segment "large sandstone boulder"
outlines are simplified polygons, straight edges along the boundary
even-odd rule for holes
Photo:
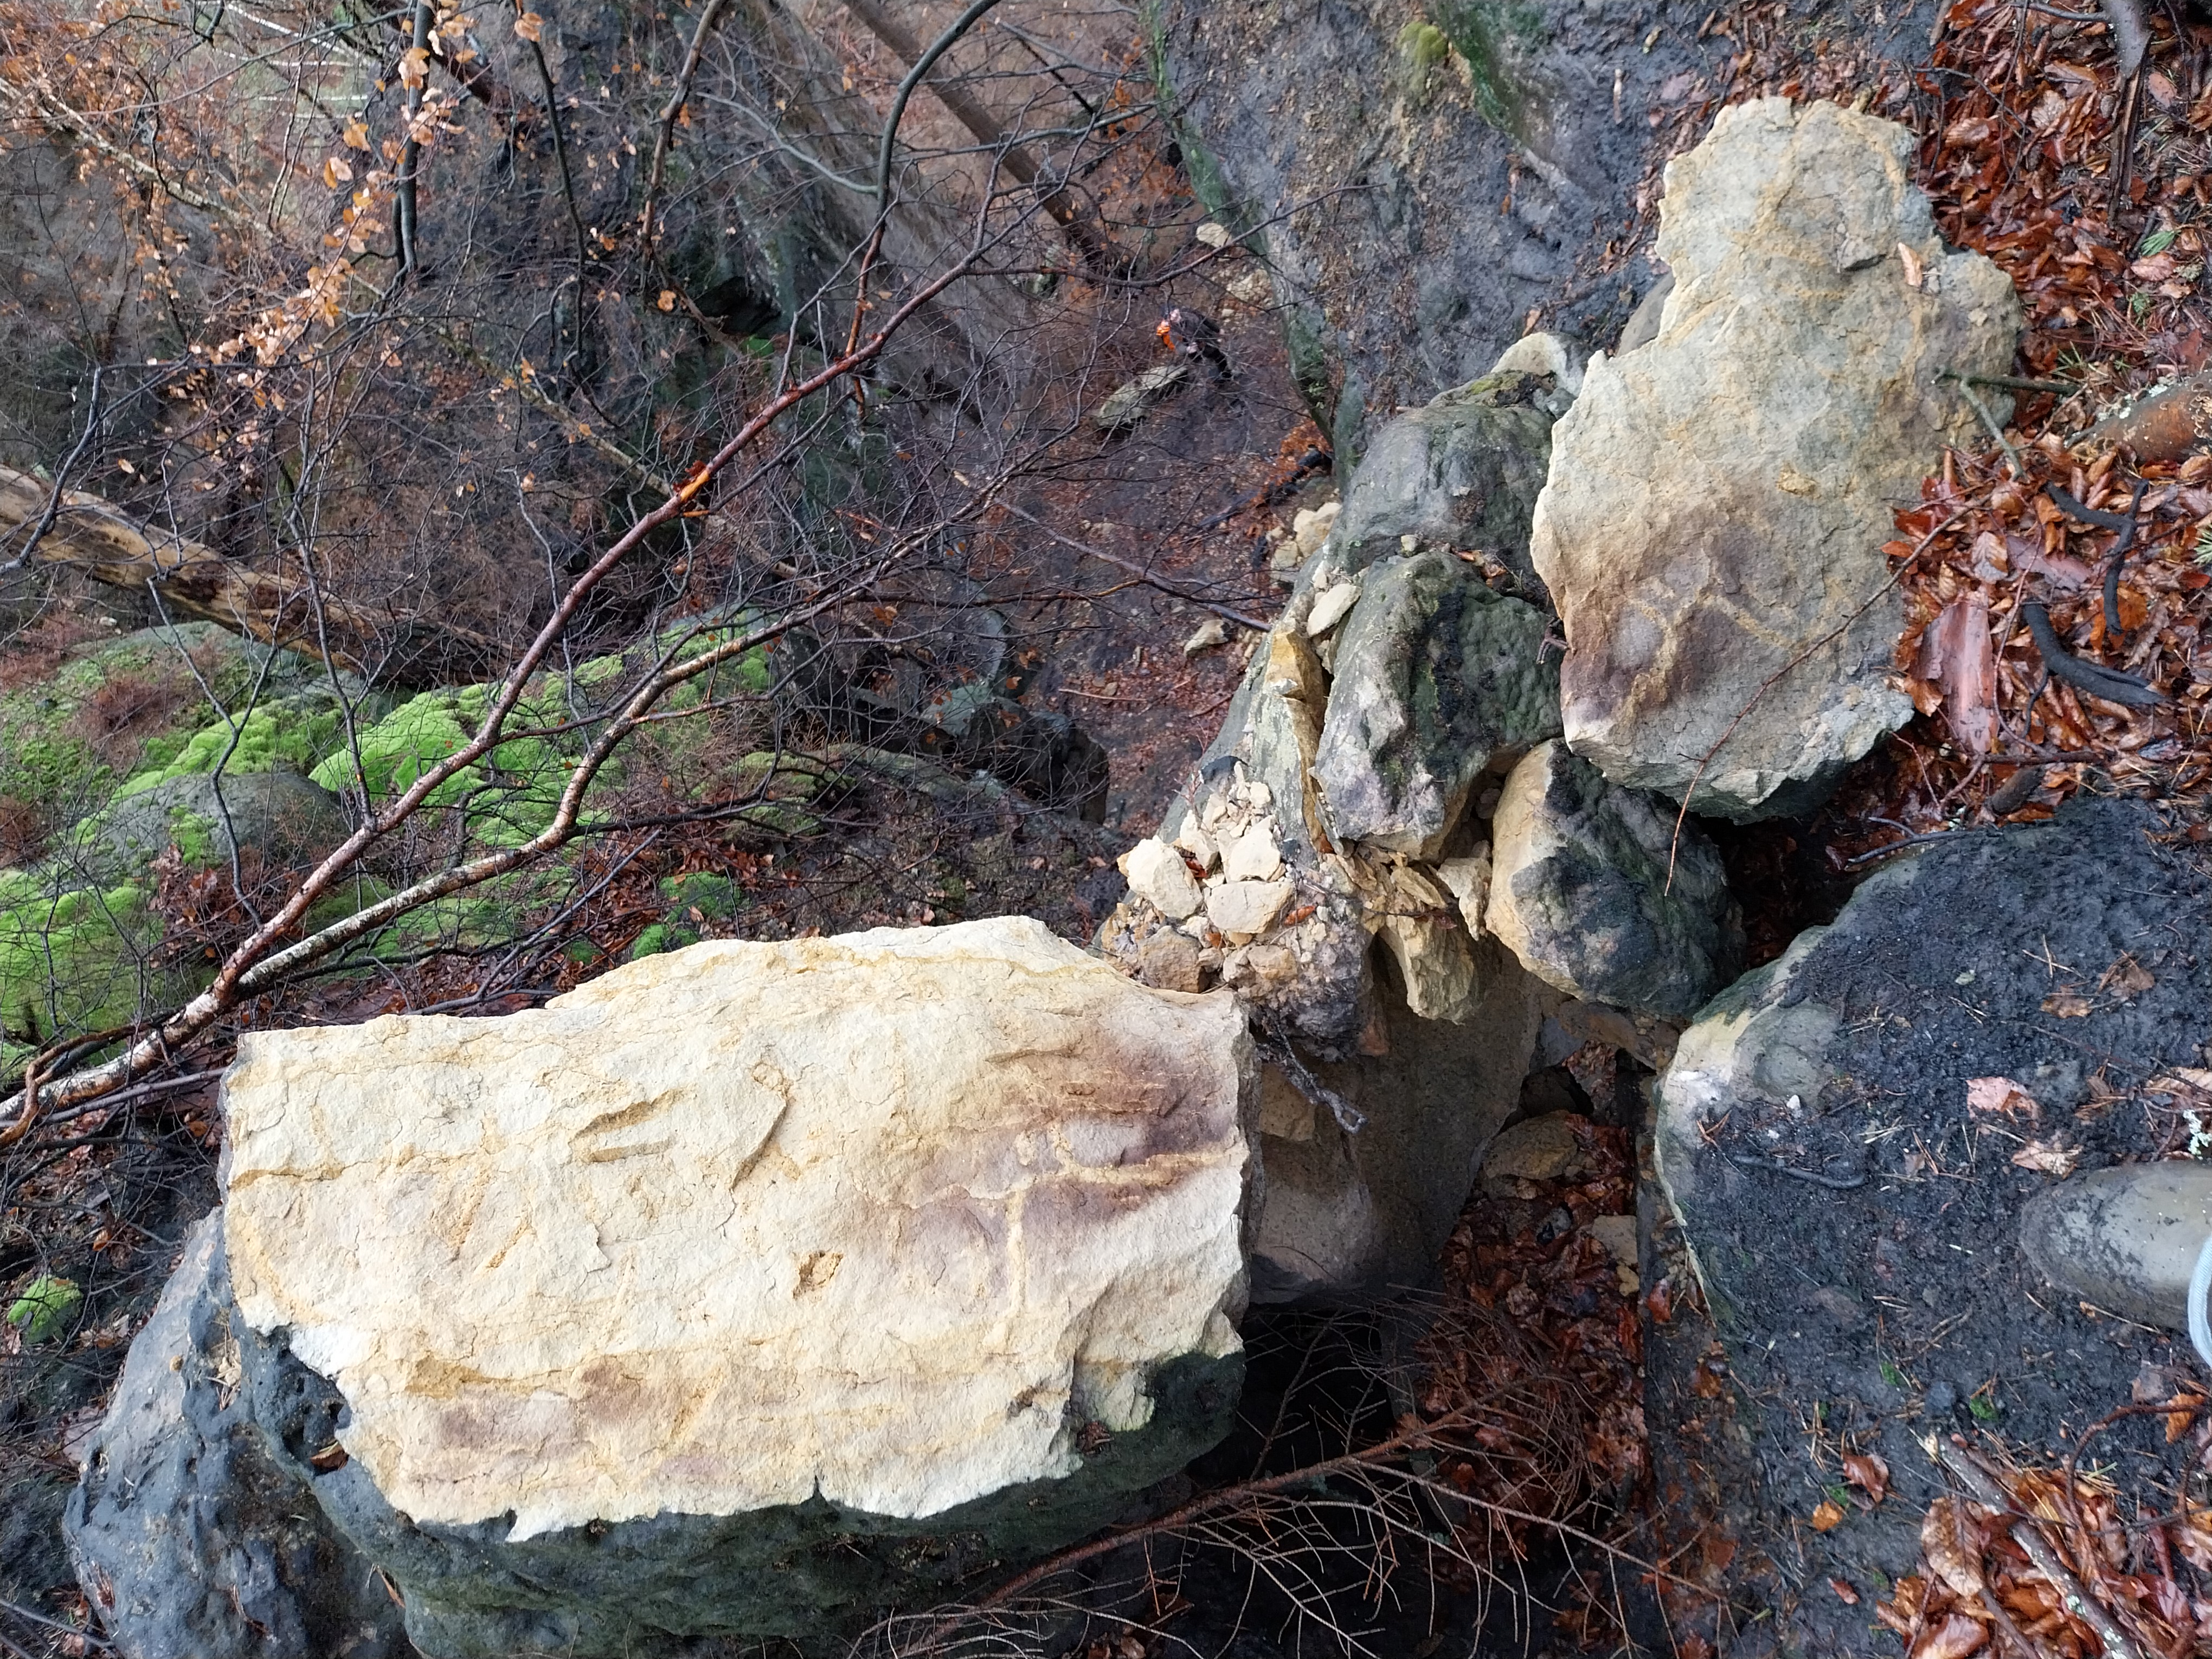
[[[1887,677],[1903,612],[1881,550],[1896,504],[1913,501],[1945,443],[1980,441],[1977,416],[1942,371],[2002,375],[2012,365],[2021,310],[2008,280],[1984,256],[1947,251],[1911,174],[1916,139],[1902,126],[1820,100],[1796,106],[1777,97],[1723,110],[1705,142],[1669,164],[1657,253],[1675,277],[1656,339],[1617,361],[1593,360],[1577,401],[1553,429],[1549,479],[1534,516],[1532,556],[1564,619],[1570,644],[1562,683],[1566,742],[1617,782],[1680,796],[1694,785],[1695,810],[1746,819],[1802,811],[1912,710]]]
[[[1255,1072],[1234,1001],[1152,991],[1019,918],[776,944],[711,943],[635,962],[538,1009],[495,1020],[415,1017],[247,1037],[227,1079],[226,1230],[245,1376],[259,1426],[348,1536],[399,1586],[411,1639],[428,1655],[653,1652],[695,1635],[818,1633],[891,1601],[926,1600],[971,1570],[1052,1548],[1110,1521],[1225,1431],[1237,1386]]]
[[[1474,568],[1446,551],[1395,556],[1368,567],[1334,648],[1335,670],[1313,769],[1336,838],[1415,856],[1434,857],[1458,821],[1470,788],[1499,749],[1522,750],[1559,733],[1557,656],[1544,647],[1548,617],[1532,605],[1493,592]]]
[[[1554,741],[1533,750],[1508,775],[1493,821],[1493,862],[1484,923],[1539,978],[1574,997],[1670,1018],[1686,1018],[1740,970],[1745,948],[1739,908],[1729,893],[1720,855],[1694,824],[1684,822],[1676,836],[1676,811],[1662,799],[1609,784],[1598,770]]]

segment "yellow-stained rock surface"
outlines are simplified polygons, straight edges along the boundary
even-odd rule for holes
[[[1986,442],[1972,405],[1948,376],[2010,374],[2021,313],[2009,278],[1984,255],[1948,249],[1912,175],[1917,138],[1902,125],[1831,103],[1771,97],[1723,109],[1704,141],[1668,163],[1656,257],[1674,276],[1655,339],[1613,359],[1593,359],[1575,404],[1553,428],[1549,479],[1534,512],[1531,556],[1557,605],[1569,641],[1560,686],[1566,744],[1615,782],[1679,798],[1694,787],[1693,810],[1741,819],[1802,813],[1824,796],[1837,774],[1911,715],[1909,700],[1890,681],[1905,607],[1881,549],[1948,445]],[[1986,405],[2000,421],[2009,406],[1992,390]]]
[[[823,1498],[887,1516],[922,1517],[1012,1484],[1071,1473],[1085,1425],[1127,1430],[1146,1418],[1148,1367],[1180,1353],[1232,1352],[1245,1289],[1242,1240],[1256,1086],[1249,1043],[1230,996],[1164,993],[1133,983],[1024,918],[775,943],[711,942],[633,963],[538,1009],[494,1019],[394,1015],[353,1026],[248,1035],[227,1079],[226,1236],[240,1312],[337,1385],[352,1412],[340,1440],[392,1505],[422,1522],[471,1523],[514,1513],[513,1536],[660,1513],[725,1514]]]

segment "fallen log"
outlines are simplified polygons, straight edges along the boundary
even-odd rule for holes
[[[0,551],[9,561],[72,569],[106,586],[152,593],[167,613],[207,620],[264,644],[294,649],[380,684],[412,690],[482,678],[493,666],[491,641],[471,629],[414,614],[390,611],[312,590],[299,576],[257,570],[190,538],[131,518],[98,495],[61,490],[34,477],[0,465]]]

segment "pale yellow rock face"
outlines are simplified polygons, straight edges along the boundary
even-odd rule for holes
[[[1834,774],[1911,717],[1909,701],[1890,682],[1891,656],[1904,617],[1883,552],[1897,504],[1914,501],[1947,444],[1985,444],[1978,417],[1945,374],[2009,374],[2021,315],[2010,281],[1984,256],[1947,250],[1911,173],[1917,141],[1904,126],[1829,103],[1767,98],[1722,110],[1705,141],[1668,163],[1656,254],[1675,276],[1656,339],[1613,360],[1594,359],[1575,404],[1554,426],[1548,482],[1533,515],[1531,556],[1557,604],[1570,641],[1560,687],[1566,743],[1615,782],[1679,797],[1695,782],[1697,810],[1743,818],[1804,811]]]
[[[1232,999],[1156,991],[1132,982],[1024,918],[770,944],[713,942],[633,963],[538,1009],[492,1019],[390,1016],[355,1026],[249,1035],[227,1079],[226,1231],[240,1311],[339,1387],[352,1412],[341,1441],[393,1506],[420,1522],[467,1524],[514,1512],[514,1536],[660,1513],[728,1514],[822,1497],[882,1516],[922,1517],[1011,1485],[1073,1472],[1083,1424],[1127,1430],[1149,1416],[1148,1368],[1179,1353],[1233,1352],[1245,1290],[1242,1241],[1257,1072]]]

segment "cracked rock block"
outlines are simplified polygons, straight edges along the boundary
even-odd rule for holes
[[[1561,680],[1566,742],[1617,782],[1680,798],[1693,790],[1692,809],[1741,821],[1804,811],[1824,796],[1843,769],[1911,716],[1911,703],[1887,678],[1904,610],[1883,552],[1896,503],[1914,501],[1946,443],[1983,442],[1978,418],[1946,370],[1972,375],[2010,373],[2021,312],[2009,280],[1985,257],[1945,248],[1924,195],[1910,182],[1917,140],[1903,126],[1832,104],[1770,98],[1723,110],[1704,142],[1668,164],[1657,256],[1674,276],[1656,337],[1628,356],[1592,360],[1576,403],[1552,429],[1549,479],[1534,510],[1532,556],[1565,623],[1570,646]]]
[[[1740,909],[1729,890],[1719,853],[1692,823],[1680,823],[1672,802],[1609,783],[1597,769],[1555,741],[1534,750],[1509,774],[1492,823],[1494,862],[1484,921],[1531,971],[1558,989],[1580,999],[1673,1018],[1686,1018],[1740,971],[1745,950]]]
[[[1553,375],[1505,368],[1455,388],[1382,425],[1374,434],[1350,482],[1329,539],[1341,568],[1352,572],[1401,550],[1402,539],[1496,557],[1532,599],[1543,598],[1529,556],[1529,524],[1547,475],[1553,420],[1573,397]]]
[[[1492,1139],[1515,1108],[1550,997],[1494,939],[1472,942],[1467,1011],[1460,1022],[1421,1017],[1407,1006],[1406,988],[1387,964],[1378,975],[1369,1053],[1313,1067],[1315,1077],[1367,1118],[1364,1128],[1352,1135],[1272,1066],[1266,1072],[1261,1118],[1264,1200],[1252,1256],[1253,1297],[1261,1302],[1329,1304],[1432,1281],[1437,1255],[1455,1224]]]
[[[414,1653],[402,1631],[399,1610],[373,1567],[315,1504],[302,1478],[283,1465],[249,1414],[218,1212],[195,1225],[152,1317],[134,1341],[104,1421],[82,1453],[82,1474],[64,1518],[68,1541],[85,1595],[125,1659],[393,1659]]]
[[[888,1604],[924,1605],[981,1565],[1039,1555],[1145,1508],[1146,1493],[1226,1431],[1239,1384],[1255,1060],[1233,999],[1148,989],[1021,918],[780,943],[709,943],[632,963],[538,1009],[492,1020],[410,1016],[247,1037],[227,1079],[226,1225],[246,1389],[278,1457],[405,1598],[408,1635],[432,1656],[672,1652],[701,1636],[836,1636]]]
[[[1337,838],[1418,857],[1433,857],[1457,823],[1470,789],[1497,750],[1522,750],[1559,733],[1558,661],[1543,646],[1547,618],[1534,605],[1492,592],[1475,568],[1447,552],[1430,551],[1371,565],[1340,638],[1314,771]]]

